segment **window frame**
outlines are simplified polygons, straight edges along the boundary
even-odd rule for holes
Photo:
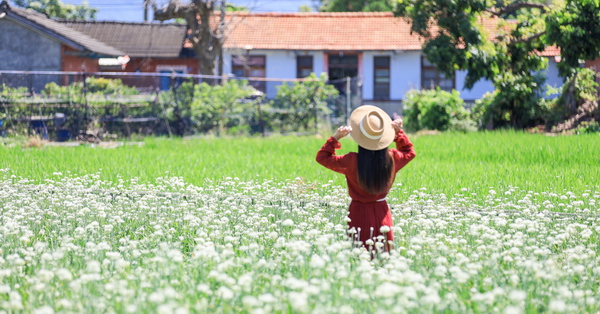
[[[266,55],[251,55],[247,54],[245,55],[232,55],[231,63],[232,69],[232,73],[236,74],[236,71],[242,71],[242,77],[251,78],[266,78]],[[266,94],[266,81],[249,80],[249,85],[253,86],[256,89]],[[256,70],[262,70],[264,74],[261,76],[256,76],[252,75],[252,71]],[[257,60],[262,58],[262,63],[255,65],[253,60]],[[236,61],[241,59],[241,62]]]
[[[427,59],[425,55],[421,55],[421,89],[434,89],[438,87],[442,90],[447,91],[451,91],[456,88],[456,75],[454,74],[451,78],[447,78],[445,75],[438,71],[434,64],[433,64]],[[451,88],[447,88],[441,87],[440,83],[445,80],[451,80],[452,84]],[[430,71],[430,73],[435,73],[434,77],[433,79],[429,78],[425,78],[425,71]],[[434,84],[427,85],[427,82],[431,82],[432,80]]]
[[[373,100],[390,100],[391,88],[391,56],[375,56],[373,60]],[[377,59],[387,59],[387,66],[382,66],[378,65]],[[377,70],[387,70],[387,76],[377,76]],[[387,83],[378,83],[377,79],[382,77],[387,79]],[[386,92],[382,94],[378,94],[378,87],[385,89]]]
[[[309,74],[314,72],[314,56],[310,55],[300,55],[296,57],[297,74],[296,77],[299,78],[305,78],[311,74],[304,76],[302,74],[303,69],[304,70],[309,70]],[[310,66],[306,65],[301,65],[300,59],[303,58],[310,59]]]

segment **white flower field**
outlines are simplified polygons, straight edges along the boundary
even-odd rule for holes
[[[457,195],[430,194],[427,189],[393,192],[406,197],[388,199],[393,214],[395,242],[392,252],[379,254],[374,260],[364,249],[354,248],[347,239],[345,215],[349,201],[345,187],[334,184],[312,185],[299,180],[249,181],[234,178],[206,183],[202,187],[187,183],[180,177],[162,176],[149,185],[136,180],[113,182],[101,180],[99,174],[78,176],[59,173],[41,183],[14,175],[10,169],[3,169],[0,175],[0,313],[67,313],[75,312],[98,313],[212,313],[227,312],[264,313],[283,312],[306,313],[383,313],[470,312],[503,313],[564,312],[600,312],[600,256],[598,247],[600,228],[600,191],[592,190],[578,192],[528,191],[514,187],[504,190],[490,188],[484,205],[475,205],[467,188]]]

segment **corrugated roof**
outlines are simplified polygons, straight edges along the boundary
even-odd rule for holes
[[[124,52],[105,43],[97,40],[51,19],[45,15],[28,9],[15,8],[11,7],[7,12],[8,19],[12,17],[18,19],[19,17],[33,23],[32,27],[36,25],[41,27],[40,31],[45,31],[53,35],[60,41],[70,46],[78,45],[81,47],[72,47],[79,49],[85,49],[100,55],[111,56],[121,56],[125,54]]]
[[[187,26],[168,23],[163,24],[153,23],[139,23],[104,21],[82,21],[58,20],[62,24],[121,50],[131,57],[149,57],[178,58],[180,54],[186,34]]]

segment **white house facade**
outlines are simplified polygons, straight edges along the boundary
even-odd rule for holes
[[[266,81],[251,81],[253,85],[265,93],[268,98],[274,98],[283,79],[292,80],[302,78],[312,72],[318,75],[325,72],[333,81],[356,76],[360,81],[359,86],[363,103],[377,105],[390,113],[401,111],[401,102],[409,90],[440,87],[445,90],[457,89],[465,101],[472,102],[495,89],[490,81],[479,81],[471,90],[464,87],[466,71],[457,71],[454,77],[446,78],[424,57],[421,50],[422,42],[419,37],[410,33],[410,26],[403,20],[395,17],[390,13],[238,13],[229,18],[231,31],[225,44],[224,71],[238,77],[248,77]],[[544,56],[548,57],[547,83],[555,88],[563,84],[556,67],[555,56],[559,51],[550,51]],[[482,21],[484,27],[494,27],[496,22]]]

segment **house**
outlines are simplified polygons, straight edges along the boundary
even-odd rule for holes
[[[37,71],[63,71],[68,64],[77,63],[80,69],[94,70],[100,58],[113,58],[125,55],[123,51],[106,44],[55,21],[42,14],[29,10],[11,7],[4,0],[0,5],[0,70]],[[69,78],[61,77],[57,74],[45,75],[5,75],[0,76],[0,82],[12,86],[28,86],[32,91],[39,92],[49,82],[57,82]]]
[[[0,70],[35,71],[99,72],[166,73],[183,73],[198,74],[199,64],[191,48],[184,44],[187,32],[187,26],[176,24],[140,23],[58,20],[50,19],[45,15],[31,10],[12,7],[4,0],[0,5],[0,43]],[[14,86],[28,86],[33,91],[38,92],[49,82],[57,82],[65,84],[82,78],[57,74],[49,75],[30,75],[4,74],[0,79],[0,84],[4,83]],[[142,89],[168,89],[171,85],[171,78],[166,76],[119,76],[127,84]]]
[[[436,86],[446,90],[457,89],[468,103],[495,89],[490,81],[480,81],[470,90],[464,87],[465,71],[457,71],[454,77],[445,77],[422,55],[422,38],[410,33],[410,25],[403,19],[395,17],[389,12],[363,13],[253,13],[237,12],[229,15],[229,32],[225,45],[225,72],[244,77],[285,78],[301,78],[311,72],[328,74],[331,81],[357,76],[362,80],[362,103],[379,106],[389,112],[398,112],[400,104],[406,92],[412,89],[430,88]],[[544,52],[544,56],[548,58],[547,83],[556,87],[562,85],[562,80],[558,75],[554,56],[559,54],[557,49]],[[275,97],[278,82],[265,82],[261,87],[268,97]],[[482,20],[484,28],[491,29],[495,24],[490,20]]]
[[[120,50],[126,54],[129,60],[124,64],[116,59],[99,59],[98,71],[119,72],[138,72],[195,74],[199,73],[199,63],[195,56],[190,44],[184,43],[187,32],[187,25],[168,23],[138,23],[103,21],[85,21],[57,20],[61,24]],[[125,77],[121,79],[129,85],[139,87],[157,87],[163,90],[169,89],[171,84],[171,78],[166,76],[160,77],[145,77]],[[77,67],[76,63],[69,65]]]

